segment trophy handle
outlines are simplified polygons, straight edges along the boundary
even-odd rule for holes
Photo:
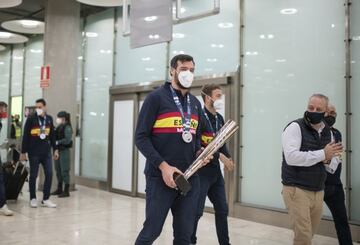
[[[178,173],[174,173],[173,178],[177,186],[177,189],[180,191],[181,195],[185,196],[191,189],[191,185],[186,178],[182,175]]]

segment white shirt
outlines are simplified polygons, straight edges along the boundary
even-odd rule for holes
[[[300,127],[298,123],[292,122],[284,131],[282,134],[282,145],[285,158],[288,165],[295,166],[309,167],[314,165],[325,160],[325,153],[323,149],[319,150],[311,151],[300,151],[302,140],[302,136]],[[328,172],[333,173],[336,169],[339,163],[339,159],[336,157],[334,157],[329,165],[332,166],[331,169],[326,168]],[[325,127],[324,122],[318,131],[319,136]],[[333,135],[331,132],[331,141],[333,141]]]

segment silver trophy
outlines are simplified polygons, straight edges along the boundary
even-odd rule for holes
[[[183,175],[175,173],[173,177],[178,189],[182,195],[186,195],[191,189],[191,185],[188,180],[195,172],[203,166],[204,160],[210,157],[220,149],[224,145],[227,140],[235,134],[239,127],[235,121],[228,120],[224,125],[219,131],[215,137],[206,147],[197,158],[184,173]]]

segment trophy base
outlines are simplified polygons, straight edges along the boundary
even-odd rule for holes
[[[175,173],[173,177],[175,182],[177,186],[177,189],[180,191],[181,195],[185,196],[191,189],[191,185],[184,176],[179,174]]]

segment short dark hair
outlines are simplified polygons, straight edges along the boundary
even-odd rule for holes
[[[172,68],[176,69],[178,64],[178,61],[182,62],[181,63],[185,62],[189,62],[191,61],[195,66],[195,63],[193,57],[189,55],[184,54],[180,54],[178,55],[177,55],[172,58],[170,63],[171,67]]]
[[[42,103],[44,107],[45,105],[46,107],[46,101],[42,98],[39,99],[38,100],[37,98],[36,103]]]
[[[203,86],[201,90],[201,95],[203,99],[204,103],[205,101],[206,94],[207,95],[211,97],[212,96],[212,92],[217,89],[220,89],[221,91],[221,87],[219,85],[213,84],[207,84]]]
[[[0,101],[0,107],[4,107],[7,108],[8,106],[6,102],[2,101]]]

